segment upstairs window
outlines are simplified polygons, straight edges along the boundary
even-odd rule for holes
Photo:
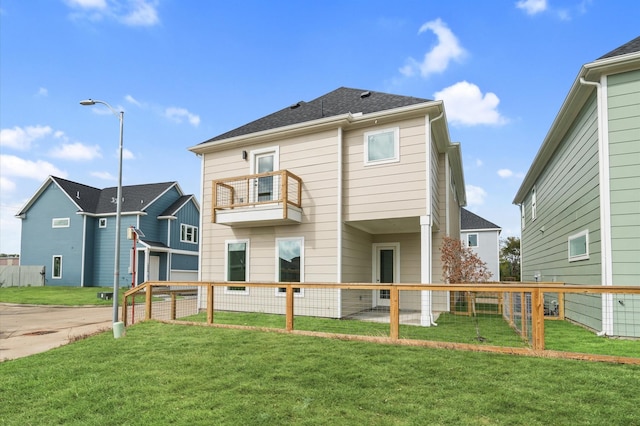
[[[181,236],[180,241],[183,242],[192,243],[196,244],[198,241],[198,228],[194,226],[185,224],[181,224]]]
[[[533,222],[536,218],[537,208],[537,203],[536,190],[537,189],[533,188],[531,194],[531,218]]]
[[[100,218],[99,221],[99,228],[106,228],[107,226],[107,218]]]
[[[467,246],[470,247],[478,247],[478,234],[476,233],[472,234],[468,234],[467,237]]]
[[[69,227],[70,225],[70,219],[68,218],[53,218],[52,221],[52,228],[62,228]]]
[[[568,258],[569,262],[589,259],[589,254],[588,247],[589,243],[588,238],[588,230],[585,230],[579,233],[568,237]]]
[[[399,161],[399,128],[393,128],[369,132],[364,133],[364,161],[365,165],[370,165],[381,164]]]

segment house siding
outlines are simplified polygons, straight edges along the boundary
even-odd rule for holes
[[[424,117],[399,122],[345,132],[344,139],[345,149],[344,168],[344,217],[346,221],[354,221],[401,217],[421,216],[425,214],[426,204],[425,200],[426,188],[425,176],[426,168],[425,160],[426,156]],[[380,130],[399,127],[399,136],[400,162],[365,166],[364,161],[364,132]]]
[[[168,235],[166,227],[160,225],[165,222],[157,219],[160,215],[180,197],[180,195],[176,187],[174,186],[167,191],[159,198],[146,208],[145,211],[147,214],[140,217],[138,225],[133,225],[144,231],[146,240],[161,242],[168,245]],[[144,200],[145,203],[153,200]],[[177,241],[179,242],[179,236]]]
[[[478,234],[478,246],[470,248],[483,262],[485,262],[490,273],[492,274],[489,281],[500,281],[499,260],[499,230],[490,230],[481,229],[477,230],[461,230],[461,239],[466,246],[468,242],[467,236],[470,234]]]
[[[532,221],[531,204],[531,195],[527,196],[525,202],[525,227],[522,240],[523,263],[522,280],[563,281],[569,284],[601,285],[601,254],[597,122],[596,97],[594,93],[577,117],[553,156],[536,182],[537,213],[536,219]],[[601,298],[597,296],[567,295],[565,310],[566,317],[596,329],[601,329]],[[585,230],[589,231],[589,259],[573,262],[568,261],[568,237]]]
[[[178,250],[198,251],[198,243],[181,242],[181,225],[184,224],[199,227],[199,216],[200,214],[193,200],[191,200],[178,211],[175,220],[170,220],[169,223],[170,228],[169,235],[171,248]],[[199,231],[198,242],[202,239]]]
[[[608,107],[611,219],[613,285],[639,285],[640,269],[640,220],[640,154],[640,70],[614,75],[608,77]]]

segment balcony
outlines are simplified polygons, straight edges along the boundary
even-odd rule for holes
[[[298,176],[286,170],[270,172],[223,179],[213,181],[213,201],[212,222],[237,227],[268,226],[300,223],[302,219],[301,197],[302,181]]]

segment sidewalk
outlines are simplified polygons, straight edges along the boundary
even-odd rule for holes
[[[0,362],[27,356],[42,352],[67,344],[72,340],[81,336],[93,334],[100,331],[112,329],[112,318],[113,308],[108,306],[85,306],[79,307],[36,305],[20,305],[4,303],[0,303]]]

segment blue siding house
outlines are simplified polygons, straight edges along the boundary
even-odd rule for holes
[[[116,187],[99,189],[50,175],[16,216],[21,219],[22,230],[21,243],[21,265],[45,265],[45,284],[64,286],[113,286],[116,215]],[[194,196],[184,194],[176,181],[160,183],[126,186],[122,187],[120,271],[118,279],[122,288],[150,280],[169,280],[176,281],[197,280],[200,208]],[[136,265],[133,269],[133,240],[129,239],[132,227],[140,231],[143,236],[136,240],[135,255]]]

